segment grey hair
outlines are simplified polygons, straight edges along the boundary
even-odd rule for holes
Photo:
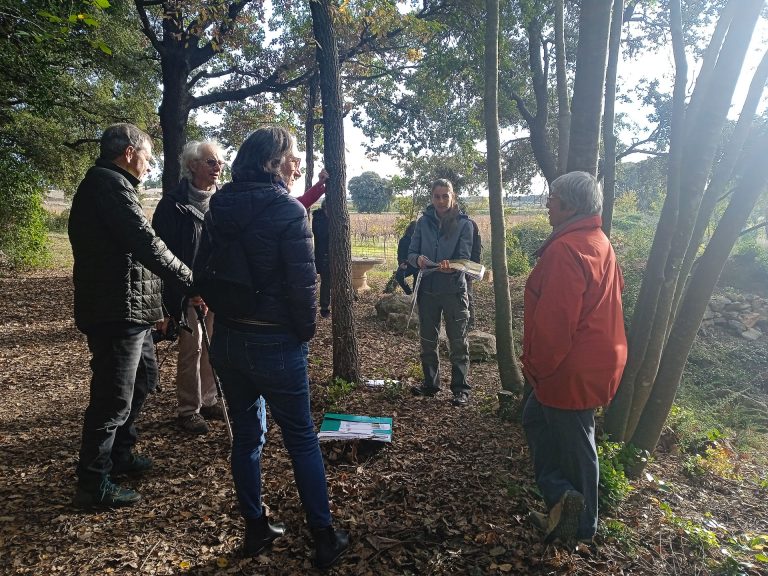
[[[581,171],[575,171],[563,175],[554,180],[550,186],[550,195],[557,195],[564,209],[575,210],[575,215],[599,215],[602,211],[603,196],[601,183],[591,174]]]
[[[431,188],[431,192],[434,192],[435,188],[440,187],[444,187],[448,188],[455,200],[455,194],[453,186],[450,180],[444,178],[440,178],[432,182]]]
[[[280,167],[284,158],[293,148],[293,138],[290,132],[284,128],[273,126],[258,129],[250,134],[240,147],[231,167],[233,181],[246,181],[254,175],[261,173],[266,173],[281,178]]]
[[[134,125],[129,123],[117,123],[106,128],[101,137],[100,142],[100,159],[111,161],[122,155],[129,146],[139,150],[151,144],[151,137]]]
[[[184,145],[181,156],[180,155],[181,171],[181,177],[190,181],[194,178],[189,168],[189,165],[192,161],[201,159],[201,149],[206,146],[214,149],[216,154],[219,156],[223,156],[223,152],[220,145],[215,141],[191,141]]]

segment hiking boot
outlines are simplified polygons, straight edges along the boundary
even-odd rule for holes
[[[220,401],[210,406],[202,406],[199,411],[201,416],[206,420],[214,420],[225,421],[224,406]]]
[[[115,508],[133,505],[137,503],[141,500],[141,495],[135,491],[121,487],[111,482],[107,475],[99,484],[93,484],[86,482],[79,483],[73,501],[73,505],[79,508],[85,509],[94,508]]]
[[[320,312],[320,316],[323,318],[327,318],[330,316],[331,312],[329,309],[322,309]]]
[[[113,464],[111,472],[112,475],[137,475],[145,473],[149,471],[153,468],[153,463],[151,459],[147,457],[131,453],[124,459],[113,460]]]
[[[209,427],[204,418],[198,413],[194,413],[187,416],[179,416],[177,419],[177,424],[183,431],[193,435],[203,435],[209,433]]]
[[[322,570],[329,568],[342,556],[349,546],[349,532],[342,530],[336,530],[331,526],[325,528],[313,530],[312,532],[315,544],[315,557],[314,562],[316,567]]]
[[[544,541],[548,543],[557,540],[566,543],[575,540],[578,531],[580,515],[584,508],[584,496],[577,491],[569,490],[564,493],[559,501],[549,512],[549,527],[545,537]]]
[[[414,396],[433,397],[439,392],[439,388],[435,388],[426,386],[422,384],[422,385],[412,387],[411,391]]]
[[[269,520],[265,508],[262,506],[262,514],[259,518],[253,519],[246,519],[246,532],[242,552],[244,556],[249,557],[257,556],[261,552],[276,539],[285,533],[285,525],[278,523],[272,524]]]
[[[462,392],[458,392],[453,395],[452,404],[459,407],[467,405],[469,401],[469,394],[463,391]]]
[[[543,533],[548,533],[550,529],[549,524],[549,515],[536,511],[531,510],[528,515],[528,519],[534,526],[538,530]]]

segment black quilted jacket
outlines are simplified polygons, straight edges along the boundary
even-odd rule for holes
[[[215,242],[234,234],[243,245],[246,260],[239,263],[245,274],[250,274],[255,289],[259,292],[246,320],[280,326],[293,333],[302,341],[309,341],[314,335],[316,308],[315,292],[316,274],[313,255],[312,238],[304,207],[288,193],[280,181],[271,182],[267,174],[259,173],[249,175],[249,181],[232,182],[225,185],[211,198],[200,246],[195,262],[196,268],[209,260]],[[226,320],[217,315],[216,322]]]
[[[68,231],[74,258],[73,280],[75,289],[74,308],[76,326],[84,332],[96,324],[119,322],[148,325],[163,318],[161,302],[162,281],[173,283],[186,293],[191,293],[192,277],[190,269],[179,260],[156,235],[142,211],[135,188],[139,181],[134,176],[108,161],[97,160],[96,165],[88,170],[73,199],[68,226]]]

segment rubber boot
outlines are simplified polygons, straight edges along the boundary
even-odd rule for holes
[[[349,532],[342,530],[336,530],[331,526],[325,528],[313,530],[312,532],[315,544],[315,566],[322,570],[329,568],[342,556],[349,546]]]
[[[253,519],[246,519],[246,529],[244,543],[242,551],[244,556],[252,557],[257,555],[261,552],[276,539],[285,533],[285,526],[279,523],[273,524],[269,521],[265,508],[262,506],[262,514],[259,518]]]

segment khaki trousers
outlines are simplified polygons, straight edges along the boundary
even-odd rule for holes
[[[202,406],[212,406],[217,402],[214,378],[207,351],[204,347],[202,333],[194,306],[190,305],[186,311],[187,324],[193,331],[179,330],[178,357],[176,383],[178,410],[178,416],[188,416],[199,411]],[[213,322],[213,313],[209,309],[205,322],[209,338],[212,336]]]

